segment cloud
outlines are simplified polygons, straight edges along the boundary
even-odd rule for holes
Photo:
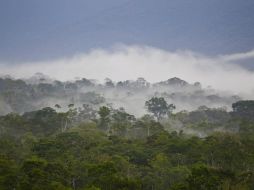
[[[254,51],[230,55],[210,57],[189,51],[176,51],[172,52],[152,47],[144,46],[126,46],[122,45],[109,49],[96,49],[86,53],[76,55],[72,57],[42,62],[23,63],[13,64],[0,64],[0,74],[4,75],[8,74],[12,76],[20,78],[32,76],[35,72],[41,72],[59,80],[71,80],[77,77],[83,77],[91,79],[98,79],[102,81],[104,78],[108,77],[114,80],[120,80],[135,79],[142,76],[151,82],[165,80],[172,77],[179,77],[189,82],[199,81],[206,86],[209,85],[219,90],[231,91],[237,93],[252,93],[254,88],[254,73],[240,66],[230,63],[240,60],[254,58]]]
[[[243,53],[238,53],[229,55],[225,55],[221,57],[223,61],[231,62],[233,61],[237,61],[249,59],[253,59],[254,57],[254,50],[251,51]]]

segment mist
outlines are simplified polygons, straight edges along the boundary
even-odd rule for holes
[[[254,51],[247,52],[228,55],[208,56],[186,50],[168,51],[153,47],[145,46],[134,46],[118,45],[108,49],[94,49],[89,52],[77,54],[71,57],[60,58],[55,60],[25,63],[0,63],[0,74],[4,75],[8,74],[17,78],[28,78],[37,72],[41,72],[57,80],[72,80],[78,77],[83,77],[91,79],[95,79],[102,81],[108,77],[115,81],[131,79],[134,80],[139,77],[143,77],[152,83],[174,77],[178,77],[192,83],[199,81],[205,86],[211,86],[216,89],[222,91],[229,91],[233,93],[249,95],[247,97],[252,97],[254,86],[254,73],[241,66],[241,61],[254,59]]]

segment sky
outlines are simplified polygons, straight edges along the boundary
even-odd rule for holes
[[[181,72],[173,72],[171,68],[189,68],[192,72],[193,68],[189,65],[196,65],[189,62],[194,59],[199,63],[203,61],[217,66],[216,71],[223,70],[219,76],[227,76],[227,72],[234,70],[234,74],[238,73],[236,68],[244,69],[244,74],[249,73],[248,77],[252,77],[254,68],[254,0],[248,0],[42,0],[0,0],[0,75],[7,74],[22,77],[27,73],[42,72],[64,79],[72,78],[78,75],[86,75],[91,78],[101,78],[109,76],[116,79],[122,79],[121,75],[132,79],[138,75],[147,77],[152,80],[166,79],[167,76],[177,75],[190,80],[203,80],[216,85],[214,77],[209,78],[197,71],[189,73],[185,70]],[[114,72],[115,65],[120,61],[122,65],[127,64],[128,70],[124,76]],[[167,63],[165,67],[153,73],[155,67],[161,66],[163,62]],[[146,59],[148,51],[153,58],[153,63]],[[238,81],[246,82],[246,78],[238,78]],[[96,66],[88,61],[97,62],[101,63]],[[103,63],[103,59],[107,59],[109,63]],[[200,77],[194,77],[198,72]],[[150,62],[146,65],[143,61]],[[174,56],[179,58],[173,60]],[[220,65],[231,65],[226,67]],[[52,67],[56,69],[51,71]]]

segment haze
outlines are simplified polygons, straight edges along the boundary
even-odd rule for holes
[[[254,89],[254,84],[249,81],[254,81],[254,72],[236,64],[245,60],[253,60],[254,56],[254,51],[243,53],[215,56],[207,56],[189,51],[177,51],[173,52],[146,46],[126,46],[122,45],[109,49],[111,50],[98,49],[93,50],[88,53],[78,54],[74,56],[50,61],[36,62],[20,63],[12,65],[3,63],[0,67],[0,72],[2,76],[8,74],[17,78],[26,78],[30,77],[37,72],[41,72],[55,79],[64,81],[67,80],[73,80],[77,77],[95,79],[101,82],[106,78],[110,78],[116,81],[123,80],[136,79],[142,76],[150,82],[156,82],[174,77],[178,77],[193,83],[197,81],[201,82],[205,86],[211,86],[217,90],[226,91],[230,91],[233,93],[239,93],[252,94]]]

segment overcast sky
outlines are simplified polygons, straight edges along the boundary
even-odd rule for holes
[[[36,61],[56,59],[86,52],[92,49],[101,48],[107,49],[116,44],[150,46],[170,51],[181,50],[189,50],[207,55],[230,54],[250,51],[254,49],[254,0],[0,0],[0,61],[4,62],[15,63],[27,61]]]
[[[237,93],[250,93],[252,99],[254,96],[254,0],[0,0],[0,76],[7,74],[18,78],[29,77],[37,72],[42,72],[56,79],[65,80],[71,80],[77,77],[84,77],[102,80],[107,77],[117,80],[135,79],[139,77],[143,77],[152,82],[163,80],[173,77],[179,77],[190,82],[200,81],[203,85],[211,85],[215,88],[222,90],[230,90]]]

